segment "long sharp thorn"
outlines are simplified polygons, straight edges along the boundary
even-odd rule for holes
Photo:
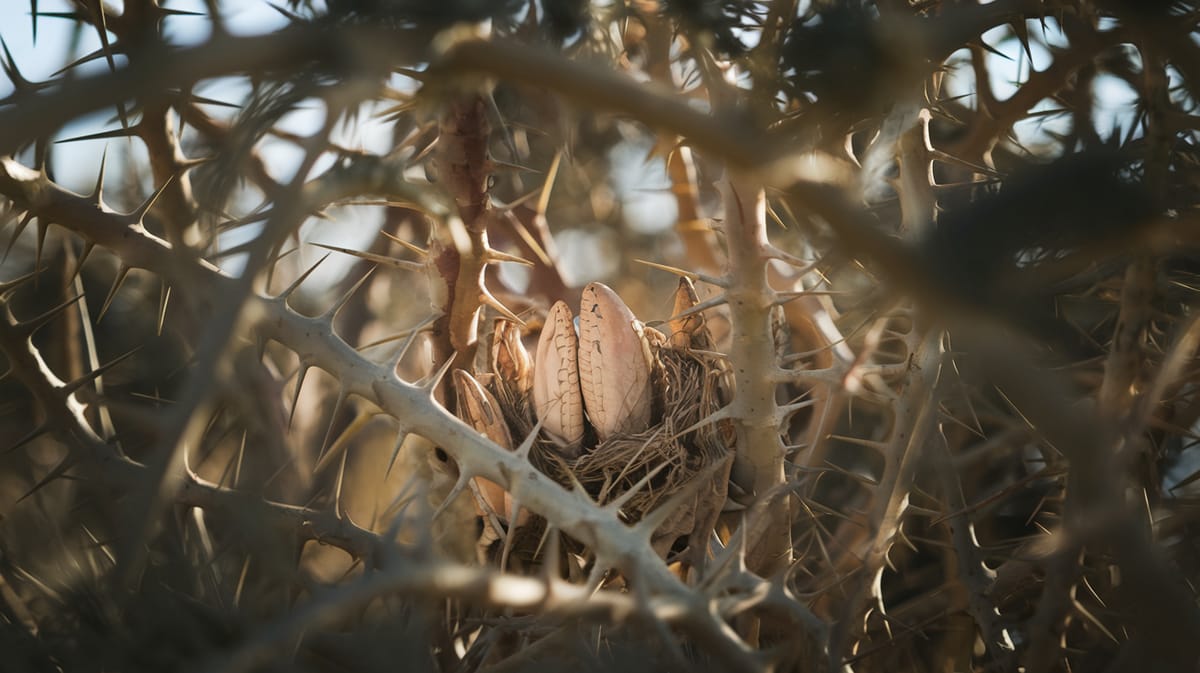
[[[163,282],[160,287],[160,295],[156,325],[156,335],[161,337],[166,314],[171,293],[171,286]]]
[[[141,350],[141,346],[136,346],[131,350],[123,354],[66,384],[59,389],[62,394],[69,395],[102,376],[108,371]]]
[[[393,359],[393,370],[399,366],[400,362],[405,356],[416,339],[418,335],[425,331],[426,328],[436,322],[439,316],[436,315],[428,317],[407,331],[404,342],[396,355]]]
[[[460,474],[459,478],[452,489],[434,511],[431,517],[431,521],[440,516],[461,494],[465,490],[469,487],[470,477],[465,474]]]
[[[397,438],[393,446],[392,454],[384,475],[385,480],[389,477],[391,472],[395,465],[401,451],[404,442],[408,435],[408,433],[404,431],[397,432]]]
[[[336,316],[339,311],[348,303],[362,286],[370,277],[374,273],[376,266],[369,269],[325,312],[324,317],[330,319]]]
[[[509,125],[504,118],[502,113],[493,95],[489,94],[484,97],[488,108],[488,112],[497,123],[502,132],[503,139],[508,150],[513,158],[517,158],[519,154]]]
[[[514,171],[522,173],[537,173],[541,172],[534,168],[490,158],[486,163],[494,171],[498,169],[502,169]]]
[[[11,280],[0,282],[0,301],[4,300],[14,291],[21,286],[35,279],[40,272],[45,269],[38,268],[24,274]]]
[[[108,37],[107,17],[102,0],[95,0],[89,4],[88,10],[95,12],[95,26],[101,45],[105,57],[110,70],[115,72],[116,67]],[[118,106],[123,112],[123,106]]]
[[[508,262],[528,266],[534,266],[534,262],[521,257],[490,248],[483,253],[483,258],[485,262],[490,263]]]
[[[513,452],[524,460],[528,460],[531,450],[535,443],[542,429],[542,421],[539,419],[527,436]]]
[[[17,451],[42,435],[48,433],[52,428],[47,424],[43,424],[35,428],[31,431],[20,438],[14,443],[4,449],[0,455],[7,455]]]
[[[450,367],[454,364],[454,357],[446,357],[446,361],[442,363],[442,366],[438,367],[438,371],[433,373],[426,382],[425,389],[432,393],[445,377],[446,373],[450,371]]]
[[[266,4],[291,22],[301,22],[301,17],[276,4],[268,1]]]
[[[525,322],[493,296],[488,290],[480,287],[480,302],[491,307],[506,318],[523,327],[525,326]]]
[[[52,77],[57,78],[72,69],[79,66],[101,58],[105,57],[107,51],[103,48],[99,48],[81,57],[52,73]],[[47,16],[51,16],[51,14],[44,14]]]
[[[238,104],[197,95],[193,92],[189,92],[185,95],[180,89],[172,89],[171,94],[184,98],[184,102],[194,104],[201,104],[240,109],[242,106]]]
[[[536,197],[540,196],[541,192],[541,188],[539,188],[519,196],[512,200],[502,205],[497,205],[497,209],[501,209],[512,212],[511,211],[532,200]]]
[[[30,0],[31,16],[31,21],[32,43],[36,46],[38,30],[38,22],[37,20],[39,15],[38,8],[38,0]]]
[[[701,282],[718,287],[727,288],[729,284],[727,279],[689,271],[680,268],[641,259],[633,259],[634,262],[678,276],[686,277],[691,280]]]
[[[336,518],[340,520],[347,517],[346,513],[343,508],[341,500],[345,473],[349,450],[345,450],[340,453],[342,453],[334,489],[334,510]]]
[[[168,176],[158,190],[154,193],[138,208],[130,214],[133,223],[142,224],[146,215],[153,207],[157,201],[171,184],[174,180],[174,176]]]
[[[428,251],[385,231],[380,231],[387,238],[419,256],[424,257],[428,257]]]
[[[44,218],[38,218],[35,254],[35,268],[40,268],[43,253],[45,245],[45,240],[49,230],[49,225]]]
[[[76,261],[75,268],[68,281],[72,283],[78,278],[84,264],[97,245],[91,241],[85,241]]]
[[[792,266],[797,267],[797,271],[802,273],[812,269],[816,263],[802,259],[772,245],[767,245],[764,251],[765,255],[769,258],[773,258],[787,263]]]
[[[375,414],[370,412],[361,412],[339,434],[337,438],[333,440],[324,455],[313,469],[313,474],[320,474],[325,470],[334,457],[343,456],[347,453],[350,447],[350,441],[361,432],[364,427],[374,418]]]
[[[53,144],[64,144],[91,140],[125,138],[137,136],[138,129],[138,125],[131,126],[65,138],[55,140]]]
[[[297,278],[283,291],[276,298],[285,302],[298,288],[323,262],[327,260],[332,253],[327,253],[313,264]]]
[[[0,258],[0,262],[5,261],[17,240],[27,227],[29,223],[35,216],[32,211],[27,211],[17,224],[12,235],[9,240],[2,258]]]
[[[75,465],[75,460],[72,456],[68,455],[43,478],[28,491],[19,498],[14,504],[18,504],[35,494],[47,485],[61,477]]]
[[[123,264],[119,269],[112,285],[95,320],[97,324],[104,318],[116,295],[132,268]]]
[[[335,426],[338,422],[341,411],[346,401],[348,396],[344,388],[340,388],[330,416],[330,420],[325,433],[318,455],[316,463],[318,465],[324,462],[326,452],[329,450]]]
[[[520,219],[510,210],[504,210],[503,215],[504,219],[508,222],[520,239],[527,245],[537,258],[541,264],[550,267],[555,267],[555,261],[551,259],[550,255],[539,240]]]
[[[14,87],[18,91],[26,91],[36,87],[22,75],[7,45],[6,41],[0,38],[0,49],[2,49],[5,57],[0,63],[5,73]]]
[[[310,245],[332,251],[339,252],[357,257],[361,259],[398,269],[412,271],[424,271],[425,265],[421,263],[398,259],[364,251],[360,251],[343,247],[310,242]]]
[[[103,203],[103,188],[105,177],[108,146],[106,143],[102,153],[96,183],[90,197],[93,202],[99,206]]]
[[[287,429],[290,433],[293,424],[294,418],[298,404],[298,401],[306,375],[311,366],[306,363],[301,363],[297,376],[296,386],[292,398],[292,402],[287,421]]]
[[[69,299],[48,310],[36,317],[28,320],[21,321],[20,327],[27,335],[31,335],[43,326],[52,320],[72,305],[84,298],[84,295],[80,294]]]
[[[563,154],[560,148],[556,153],[547,172],[537,204],[536,213],[543,217],[547,211],[551,194],[561,162]]]

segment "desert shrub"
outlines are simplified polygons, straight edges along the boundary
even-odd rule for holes
[[[30,35],[66,24],[71,45],[3,53],[8,86],[0,103],[0,222],[8,233],[1,275],[0,645],[4,670],[762,670],[789,671],[1194,670],[1200,658],[1196,528],[1196,261],[1188,225],[1196,209],[1196,9],[1191,2],[882,1],[664,2],[332,0],[278,5],[278,27],[247,32],[236,22],[241,3],[30,3]],[[31,63],[63,68],[45,79],[24,74]]]

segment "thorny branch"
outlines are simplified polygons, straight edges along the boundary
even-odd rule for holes
[[[66,21],[101,46],[44,83],[25,80],[6,44],[1,65],[15,92],[0,102],[0,225],[13,225],[4,265],[1,325],[0,433],[13,448],[0,456],[0,626],[14,628],[13,647],[44,670],[69,668],[97,632],[103,667],[164,670],[186,659],[223,672],[297,666],[371,671],[379,633],[415,628],[420,657],[439,670],[509,670],[581,660],[748,671],[1193,669],[1199,659],[1195,545],[1197,281],[1189,214],[1197,207],[1195,3],[1055,2],[673,3],[286,3],[282,30],[238,36],[215,1],[203,17],[139,0],[117,7],[81,0],[67,13],[32,9],[33,22]],[[566,372],[553,390],[590,395],[571,418],[584,452],[622,443],[634,456],[597,490],[560,454],[513,372],[538,370],[524,349],[546,331],[547,309],[594,279],[614,285],[619,324],[588,307],[587,391]],[[100,178],[88,196],[63,189],[61,130],[98,111],[116,111],[106,130],[67,139],[142,145],[148,168]],[[310,243],[379,267],[314,315],[320,263],[301,271]],[[626,436],[612,409],[636,397],[639,429],[693,384],[712,410]],[[1120,83],[1135,100],[1120,129],[1099,128],[1099,85]],[[250,86],[248,102],[232,117],[212,112],[200,88],[234,79]],[[670,317],[657,306],[664,269],[701,285]],[[390,126],[388,148],[368,151],[351,134],[372,109]],[[167,26],[184,19],[210,22],[212,33],[193,46],[173,46]],[[686,483],[715,455],[734,458],[729,484]],[[677,206],[656,228],[638,223],[639,197]],[[309,103],[322,109],[318,127],[298,134],[281,120]],[[498,571],[470,552],[483,530],[503,546]],[[154,608],[186,626],[110,627]],[[299,154],[283,180],[266,146],[279,140]],[[637,390],[612,391],[608,369],[636,373]],[[342,238],[367,227],[381,234],[364,252]],[[669,373],[661,356],[669,346],[695,378]],[[478,384],[461,406],[445,376]],[[139,203],[146,174],[152,196],[123,214],[108,202]],[[627,503],[645,494],[660,507],[634,513]],[[567,346],[576,335],[565,318],[552,326]],[[659,194],[642,168],[670,183],[673,195]],[[537,171],[546,179],[531,193],[520,176]],[[383,229],[359,215],[386,208]],[[353,298],[354,330],[340,313]],[[991,84],[1012,79],[1004,101]]]

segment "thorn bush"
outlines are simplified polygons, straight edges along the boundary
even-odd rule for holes
[[[33,52],[3,50],[0,110],[0,354],[0,670],[394,671],[631,670],[810,671],[1193,671],[1200,662],[1198,499],[1197,262],[1189,223],[1197,210],[1196,3],[976,0],[523,2],[287,1],[277,30],[242,30],[234,3],[76,0],[59,9],[29,3]],[[595,298],[576,345],[569,316],[582,295]],[[29,79],[20,60],[63,66],[45,81]],[[180,25],[207,25],[207,36],[186,45],[172,37]],[[80,167],[102,146],[94,180],[78,194]],[[68,27],[69,49],[46,45],[49,23]]]

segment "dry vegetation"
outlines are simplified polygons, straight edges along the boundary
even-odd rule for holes
[[[187,13],[159,0],[76,0],[62,12],[33,1],[29,31],[62,21],[100,48],[80,59],[45,47],[1,60],[14,93],[0,101],[0,223],[7,232],[0,290],[0,669],[7,671],[445,671],[585,670],[858,671],[1194,671],[1200,660],[1197,422],[1200,418],[1196,254],[1198,10],[1191,2],[1118,0],[630,1],[289,0],[282,29],[248,36],[225,29],[235,2],[206,1]],[[109,147],[90,194],[61,186],[89,143]],[[22,75],[26,56],[66,66],[45,82]],[[1103,112],[1114,85],[1133,100],[1116,126]],[[187,21],[211,31],[185,46],[166,37]]]

